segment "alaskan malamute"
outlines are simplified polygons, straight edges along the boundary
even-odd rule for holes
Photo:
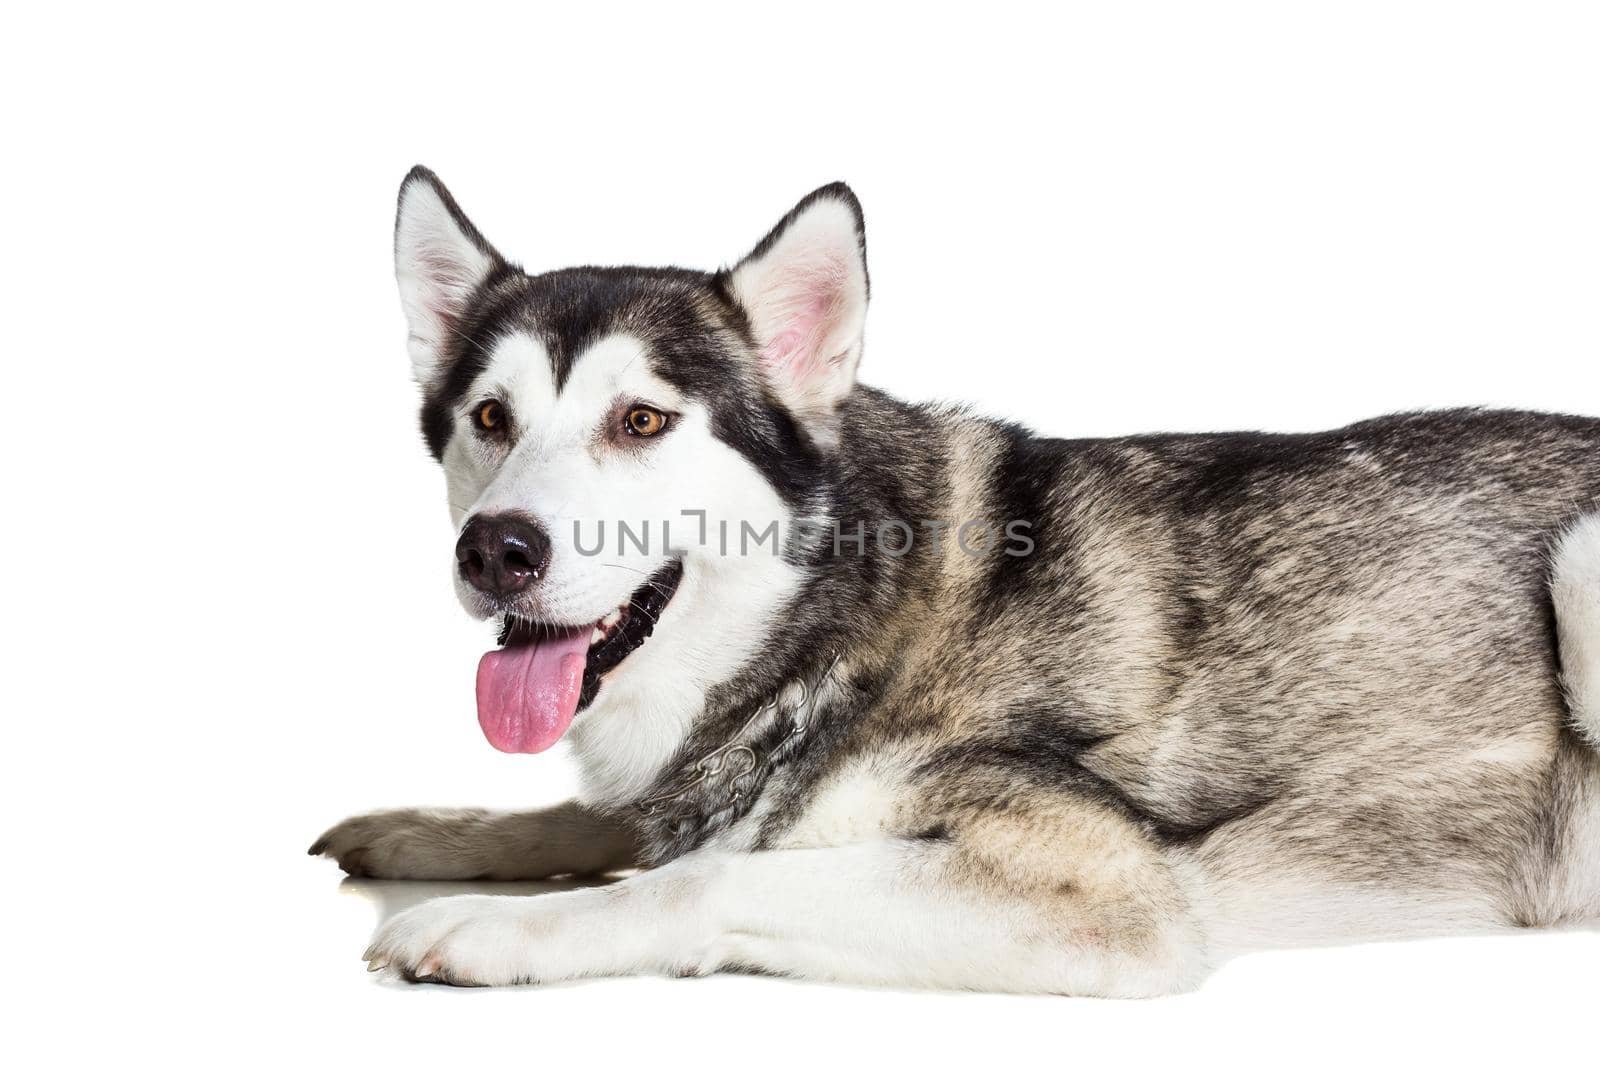
[[[861,207],[842,183],[811,192],[731,270],[581,267],[530,276],[492,248],[429,170],[415,169],[400,189],[395,258],[427,444],[444,468],[458,537],[452,561],[460,601],[501,638],[476,671],[478,721],[494,747],[532,754],[568,736],[585,775],[581,798],[547,812],[395,811],[347,819],[314,845],[349,872],[378,878],[515,879],[640,869],[619,883],[534,897],[452,896],[416,906],[385,923],[366,954],[373,968],[452,985],[544,982],[596,975],[749,971],[860,983],[1121,996],[1187,991],[1228,956],[1263,947],[1594,922],[1600,900],[1600,419],[1469,410],[1387,417],[1325,433],[1161,435],[1108,440],[1053,440],[954,408],[903,403],[855,382],[869,290]]]

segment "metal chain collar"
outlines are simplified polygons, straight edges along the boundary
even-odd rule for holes
[[[745,785],[765,763],[771,768],[780,754],[800,740],[808,728],[817,698],[840,662],[840,657],[835,654],[814,682],[798,679],[781,688],[750,715],[727,741],[700,758],[687,768],[690,777],[679,785],[636,802],[634,806],[644,816],[660,815],[676,806],[685,810],[674,812],[675,816],[695,815],[707,820],[727,809],[737,807],[745,798]],[[779,721],[787,715],[792,721],[790,729],[766,748],[765,760],[757,751],[753,738],[747,737],[764,718]],[[708,794],[700,804],[690,805],[683,802],[703,786]],[[730,775],[726,782],[726,791],[717,796],[718,780]],[[785,701],[783,697],[796,688],[799,694],[792,700]],[[679,818],[673,818],[673,833],[679,832]],[[714,801],[716,806],[705,808],[704,800]]]

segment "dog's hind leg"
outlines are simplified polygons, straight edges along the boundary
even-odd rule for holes
[[[1553,865],[1538,878],[1539,916],[1547,924],[1592,923],[1600,919],[1600,515],[1589,515],[1568,529],[1555,548],[1551,577],[1551,591],[1556,619],[1562,681],[1574,733],[1583,743],[1567,743],[1559,753],[1552,777],[1552,810],[1557,846],[1550,854]]]
[[[403,809],[377,812],[346,819],[323,834],[308,851],[335,859],[343,870],[354,876],[393,879],[540,879],[563,874],[597,874],[636,866],[638,849],[634,835],[623,826],[573,801],[550,809],[526,812],[492,812],[480,809]]]
[[[1555,549],[1551,575],[1551,590],[1556,618],[1562,676],[1573,727],[1590,745],[1600,748],[1600,515],[1588,515],[1566,531]]]

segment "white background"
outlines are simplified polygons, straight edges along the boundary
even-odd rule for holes
[[[1480,403],[1600,413],[1600,29],[1590,7],[1535,4],[1116,4],[1025,8],[996,3],[873,14],[856,5],[406,7],[13,11],[3,32],[3,232],[7,634],[4,646],[7,1013],[36,1058],[148,1041],[175,1057],[563,1061],[618,1056],[654,1063],[903,1057],[912,1062],[1394,1059],[1423,1050],[1507,1059],[1592,1058],[1600,957],[1593,932],[1267,954],[1231,964],[1200,993],[1151,1004],[878,992],[747,978],[614,980],[541,990],[457,991],[377,985],[358,963],[374,910],[302,850],[329,822],[358,809],[409,803],[538,805],[572,787],[564,754],[512,758],[491,751],[473,721],[472,672],[488,638],[453,602],[442,480],[420,444],[389,255],[393,194],[413,162],[434,166],[493,241],[534,270],[588,261],[717,265],[737,257],[804,192],[835,177],[850,181],[866,205],[874,296],[863,379],[912,398],[959,398],[1059,435],[1218,428],[1315,429],[1396,409]]]

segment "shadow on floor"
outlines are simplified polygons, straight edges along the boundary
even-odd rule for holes
[[[340,884],[340,892],[360,897],[373,903],[379,925],[404,909],[434,898],[470,894],[532,896],[612,884],[620,878],[560,879],[541,881],[397,881],[347,877]]]

